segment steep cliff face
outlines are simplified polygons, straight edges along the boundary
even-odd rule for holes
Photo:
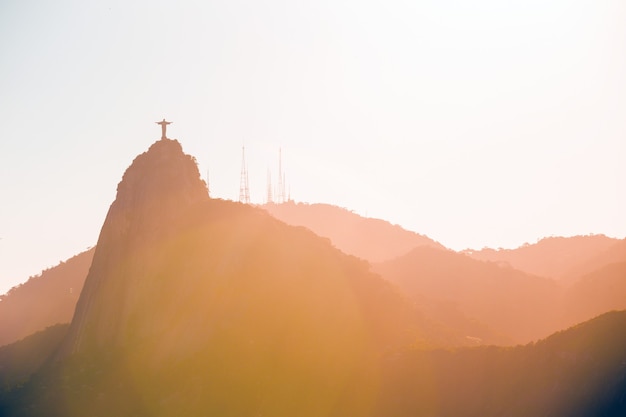
[[[206,186],[200,178],[194,159],[183,153],[180,143],[174,140],[164,139],[153,144],[148,151],[138,156],[127,170],[118,186],[116,199],[112,204],[103,225],[92,264],[76,308],[69,335],[64,345],[62,355],[78,351],[83,347],[90,347],[119,344],[123,342],[120,330],[128,326],[143,293],[152,286],[150,279],[141,269],[157,260],[162,242],[180,231],[185,221],[185,214],[195,206],[208,200]]]
[[[177,141],[161,140],[134,161],[125,173],[103,227],[91,267],[68,334],[56,359],[60,370],[46,374],[23,391],[37,398],[64,398],[64,403],[50,404],[35,400],[49,416],[52,408],[59,415],[82,415],[87,408],[111,415],[363,415],[369,411],[377,385],[378,360],[385,351],[409,344],[459,344],[454,336],[427,322],[393,286],[369,271],[369,264],[336,249],[325,239],[304,228],[290,226],[251,206],[209,198],[192,158],[184,155]]]

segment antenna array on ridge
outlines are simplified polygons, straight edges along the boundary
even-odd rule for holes
[[[246,204],[250,204],[249,188],[248,177],[248,173],[247,166],[245,160],[245,147],[242,146],[242,160],[240,180],[239,202]]]
[[[282,169],[282,151],[279,147],[279,154],[278,177],[278,185],[276,193],[275,192],[276,198],[276,203],[280,204],[286,202],[285,183],[285,175]]]
[[[291,192],[287,193],[287,188],[285,178],[285,173],[282,164],[282,149],[279,147],[278,174],[278,183],[276,187],[273,187],[271,171],[268,167],[267,177],[266,202],[270,204],[273,203],[280,204],[291,201]],[[248,169],[245,157],[245,147],[242,146],[242,157],[240,179],[239,198],[239,202],[246,204],[250,204],[250,200],[248,176]],[[208,171],[207,173],[207,187],[208,185]]]
[[[268,167],[267,176],[267,203],[269,204],[273,203],[272,180],[271,182],[271,172],[269,168]]]

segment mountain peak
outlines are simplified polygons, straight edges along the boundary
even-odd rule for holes
[[[137,156],[125,173],[117,188],[117,197],[112,207],[141,206],[146,209],[154,208],[157,203],[160,207],[165,203],[185,204],[204,200],[208,196],[206,185],[200,178],[199,172],[194,158],[184,153],[180,144],[177,140],[161,139],[150,146],[147,151]]]
[[[163,138],[156,142],[145,152],[137,156],[124,174],[117,188],[117,195],[110,207],[99,237],[92,264],[76,307],[69,334],[60,355],[80,350],[84,334],[97,335],[97,340],[93,342],[98,345],[109,339],[114,339],[118,329],[124,326],[129,316],[129,309],[138,293],[151,283],[141,280],[139,272],[129,265],[143,267],[153,258],[159,254],[160,243],[177,234],[183,228],[190,212],[201,203],[209,200],[206,184],[202,181],[194,158],[184,153],[179,141]],[[102,311],[113,311],[103,316]]]
[[[180,218],[180,213],[183,208],[208,199],[206,184],[201,180],[194,157],[184,153],[178,141],[165,138],[156,142],[145,152],[137,156],[124,174],[117,188],[117,196],[111,206],[101,233],[100,239],[106,238],[106,231],[112,231],[116,236],[129,235],[142,236],[147,232],[152,234],[171,229],[176,220]]]

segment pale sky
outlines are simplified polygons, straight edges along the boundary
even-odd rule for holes
[[[621,238],[626,237],[626,4],[623,0],[503,1],[499,0],[459,1],[256,1],[39,1],[7,0],[0,2],[0,293],[94,244],[125,168],[161,136],[157,120],[172,120],[167,136],[180,140],[186,153],[196,156],[203,179],[209,169],[212,196],[237,200],[242,144],[246,146],[252,203],[264,203],[268,167],[276,178],[279,146],[292,198],[297,201],[331,203],[423,233],[451,248],[514,247],[548,236],[599,233]]]

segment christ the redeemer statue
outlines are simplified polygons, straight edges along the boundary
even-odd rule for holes
[[[154,122],[157,124],[161,125],[162,131],[162,135],[161,139],[167,139],[166,134],[166,129],[167,125],[171,124],[173,122],[168,122],[163,119],[163,120],[159,122]]]

